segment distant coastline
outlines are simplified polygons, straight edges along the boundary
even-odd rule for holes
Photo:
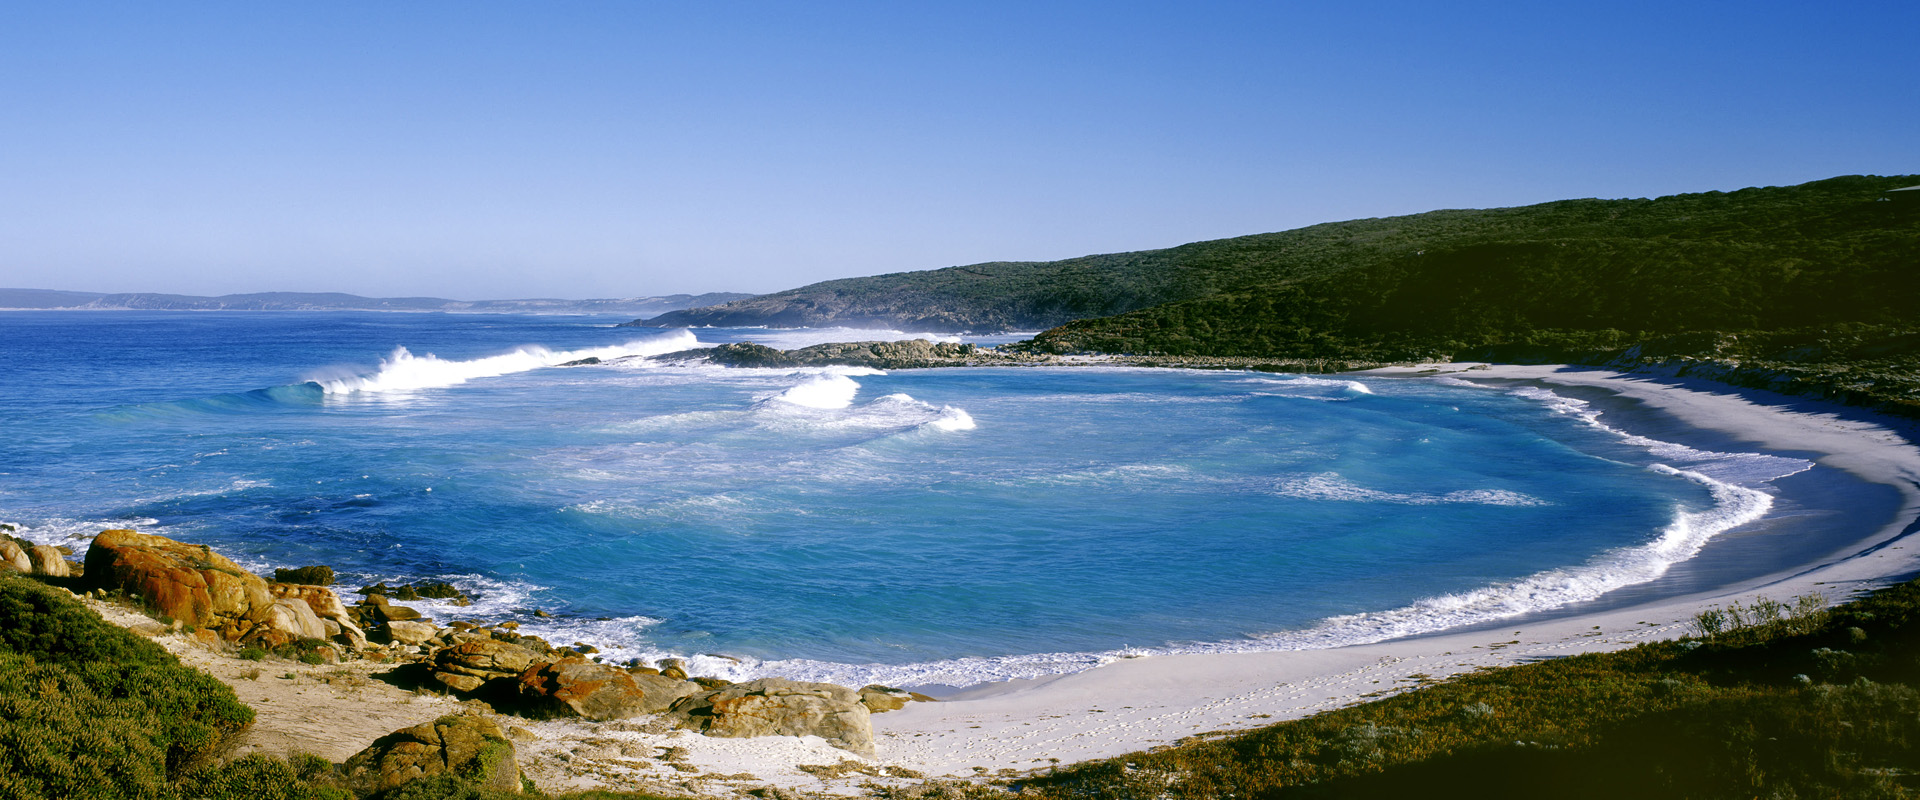
[[[158,310],[167,311],[386,311],[468,313],[575,314],[653,314],[750,298],[750,294],[722,292],[579,300],[544,298],[466,301],[432,297],[375,298],[341,293],[274,292],[205,296],[158,293],[102,293],[55,290],[0,288],[0,311]]]

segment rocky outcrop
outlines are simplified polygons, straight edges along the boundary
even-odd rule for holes
[[[451,690],[472,693],[491,680],[517,677],[542,659],[541,654],[516,644],[494,640],[463,642],[437,651],[434,656],[434,679]]]
[[[193,545],[129,530],[108,530],[96,537],[86,557],[85,578],[90,587],[121,592],[138,599],[156,613],[195,627],[215,630],[224,640],[277,646],[306,638],[325,639],[332,636],[315,607],[317,603],[336,623],[347,615],[331,592],[323,587],[291,587],[299,591],[280,590],[203,545]],[[353,643],[343,628],[341,638]]]
[[[32,572],[33,565],[26,548],[10,538],[0,536],[0,571]]]
[[[14,539],[8,535],[0,535],[0,572],[33,572],[33,557],[26,553],[28,548],[34,545],[23,545],[20,539]]]
[[[276,598],[276,602],[293,601],[305,605],[321,623],[322,635],[315,637],[340,641],[357,650],[366,647],[367,638],[362,628],[358,626],[337,595],[327,586],[277,582],[268,584],[270,593]]]
[[[594,720],[611,720],[664,711],[680,700],[700,690],[696,684],[658,676],[635,675],[617,667],[576,658],[567,658],[556,662],[535,664],[519,676],[520,699],[533,716],[578,716]]]
[[[883,369],[900,369],[1034,361],[1036,357],[1010,354],[956,342],[933,342],[923,339],[897,341],[876,341],[822,344],[789,351],[782,351],[749,342],[734,343],[658,356],[657,360],[680,361],[703,359],[713,363],[736,367],[779,368],[814,366],[859,366]]]
[[[275,570],[274,581],[280,583],[303,584],[321,586],[331,586],[334,582],[335,576],[332,568],[322,565],[306,566],[293,569],[279,568]]]
[[[671,708],[682,727],[698,730],[712,737],[737,738],[777,735],[797,736],[818,735],[834,746],[868,757],[873,754],[873,737],[869,710],[855,690],[831,684],[798,682],[776,678],[765,678],[732,685],[684,699]]]
[[[470,782],[480,789],[519,794],[523,786],[514,746],[493,722],[479,716],[447,716],[429,723],[403,729],[375,741],[371,746],[349,758],[342,766],[347,784],[359,796],[393,790],[414,780],[447,773]]]
[[[275,604],[266,582],[203,545],[189,545],[158,536],[140,534],[131,530],[108,530],[97,536],[87,554],[86,569],[89,584],[101,589],[122,591],[141,600],[158,613],[194,626],[216,629],[226,639],[237,640],[265,626]]]
[[[359,592],[370,597],[377,596],[405,601],[415,601],[423,599],[439,599],[452,601],[454,605],[467,606],[473,599],[446,581],[421,580],[406,584],[400,584],[389,587],[383,582],[363,587]]]
[[[26,550],[33,574],[51,577],[69,577],[72,571],[64,553],[57,547],[49,545],[35,545]]]
[[[859,690],[859,701],[872,713],[881,713],[902,708],[913,699],[910,693],[877,685],[870,685]]]
[[[422,645],[435,637],[439,630],[431,622],[400,620],[390,620],[376,629],[388,642],[406,645]]]

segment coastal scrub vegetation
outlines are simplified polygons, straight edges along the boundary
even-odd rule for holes
[[[254,719],[254,711],[239,701],[230,688],[205,673],[186,666],[155,643],[107,622],[67,593],[20,575],[0,573],[0,800],[352,800],[354,794],[343,787],[338,767],[318,756],[300,755],[287,759],[252,754],[222,763],[217,760]],[[482,789],[459,775],[409,783],[382,796],[379,800],[499,800],[547,795],[512,794]],[[594,792],[559,796],[559,800],[659,800],[647,794]]]
[[[1265,359],[1291,371],[1336,371],[1363,365],[1461,359],[1638,367],[1658,362],[1705,368],[1718,381],[1920,413],[1920,202],[1887,200],[1887,190],[1920,183],[1912,176],[1843,176],[1799,185],[1633,199],[1577,199],[1513,208],[1454,210],[1341,222],[1149,251],[1088,256],[1052,262],[1003,262],[830,281],[722,305],[674,312],[636,325],[878,326],[931,331],[1045,330],[1033,339],[1006,349],[1045,354],[1092,353],[1183,359]]]
[[[1206,798],[1431,797],[1753,798],[1913,797],[1920,791],[1920,585],[1909,582],[1825,611],[1816,597],[1785,603],[1765,601],[1708,610],[1695,620],[1700,636],[1481,672],[1396,696],[1253,731],[1068,767],[1023,784],[1025,793],[1049,798],[1128,797]]]
[[[1920,282],[1911,267],[1920,251],[1920,204],[1883,201],[1885,191],[1920,182],[1920,176],[1845,176],[1798,185],[1674,195],[1652,199],[1577,199],[1510,208],[1453,210],[1340,222],[1155,250],[1087,256],[1051,262],[997,262],[829,281],[721,305],[674,312],[644,322],[654,325],[803,325],[880,323],[915,330],[1033,330],[1085,320],[1039,340],[1110,352],[1234,355],[1292,355],[1330,340],[1370,349],[1488,344],[1534,330],[1659,332],[1700,329],[1791,328],[1840,322],[1891,322],[1911,319]]]

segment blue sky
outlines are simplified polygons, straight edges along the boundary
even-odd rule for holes
[[[1841,174],[1920,173],[1920,67],[1907,40],[1920,26],[1920,3],[1664,3],[641,3],[14,3],[0,9],[0,286],[205,294],[281,290],[482,298],[630,296],[690,291],[771,291],[823,279],[999,260],[1047,260],[1442,208],[1508,206],[1572,197],[1634,197],[1801,182]]]

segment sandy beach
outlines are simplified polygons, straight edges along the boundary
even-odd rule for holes
[[[677,794],[736,796],[767,785],[808,794],[859,794],[872,784],[899,784],[925,777],[1002,777],[1174,743],[1184,738],[1243,730],[1361,702],[1475,670],[1605,650],[1688,634],[1699,610],[1763,596],[1783,600],[1816,593],[1835,603],[1915,573],[1920,555],[1901,538],[1920,527],[1920,455],[1913,424],[1856,409],[1705,382],[1566,367],[1452,364],[1363,372],[1374,379],[1447,374],[1462,379],[1605,389],[1688,426],[1721,433],[1750,451],[1791,451],[1899,493],[1898,512],[1835,552],[1808,563],[1704,591],[1625,605],[1603,601],[1465,630],[1324,650],[1159,656],[1125,659],[1072,675],[973,687],[873,717],[878,754],[870,762],[831,747],[816,737],[733,740],[668,730],[646,719],[608,723],[500,721],[512,729],[530,774],[544,789],[627,788]],[[454,700],[405,692],[367,676],[375,667],[258,664],[209,653],[180,636],[148,630],[182,658],[231,684],[260,717],[243,746],[246,751],[313,752],[339,761],[381,734],[461,709]],[[96,602],[130,628],[153,623]]]

